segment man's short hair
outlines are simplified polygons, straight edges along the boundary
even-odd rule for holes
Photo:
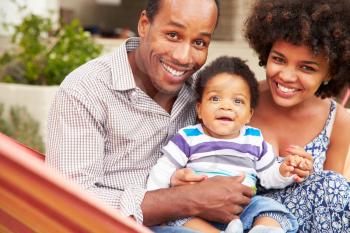
[[[158,13],[161,1],[162,0],[149,0],[146,7],[146,14],[149,20],[152,22],[154,18]],[[220,5],[219,0],[215,0],[216,5],[218,10],[218,13],[216,25],[218,24],[218,21],[220,13]]]

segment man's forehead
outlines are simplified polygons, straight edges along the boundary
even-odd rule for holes
[[[174,14],[181,13],[184,17],[184,15],[191,16],[195,16],[199,14],[202,14],[202,20],[209,19],[207,18],[215,12],[217,17],[218,17],[218,7],[215,0],[161,0],[160,3],[157,14],[161,14],[163,13],[170,14]]]
[[[183,9],[186,9],[186,6],[188,6],[191,4],[195,4],[199,7],[200,6],[206,6],[210,7],[210,4],[214,4],[218,7],[217,8],[219,7],[217,1],[213,0],[160,0],[159,9],[159,11],[162,7],[163,6],[168,6],[175,7],[175,6],[179,7]]]

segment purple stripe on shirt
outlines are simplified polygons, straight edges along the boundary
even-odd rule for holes
[[[172,137],[170,141],[172,142],[179,147],[180,150],[185,154],[187,158],[189,158],[191,154],[190,153],[190,147],[188,143],[186,141],[182,136],[182,135],[178,133],[176,134]]]
[[[259,147],[254,145],[248,144],[242,144],[231,142],[222,141],[206,142],[200,143],[194,146],[190,146],[186,141],[181,134],[176,134],[170,141],[177,145],[178,147],[186,156],[188,159],[192,154],[199,153],[203,153],[211,151],[221,150],[226,149],[235,150],[242,153],[248,153],[256,157],[260,160],[262,156],[266,153],[267,149],[266,142],[263,146],[263,150],[261,153]]]
[[[262,151],[258,156],[258,161],[267,153],[268,147],[267,149],[268,146],[266,142],[264,141],[263,140],[262,147]]]
[[[227,149],[235,150],[242,153],[248,153],[259,158],[260,158],[260,150],[258,146],[256,146],[249,144],[240,144],[232,142],[218,141],[214,141],[216,142],[207,142],[201,143],[190,148],[192,154],[198,153],[202,153],[211,151]]]

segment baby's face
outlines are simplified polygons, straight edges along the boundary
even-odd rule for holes
[[[239,76],[226,73],[220,73],[211,78],[207,83],[204,89],[201,101],[197,103],[197,110],[198,118],[202,120],[202,123],[205,133],[212,137],[224,139],[239,137],[241,127],[249,122],[253,111],[251,110],[250,103],[251,96],[248,84]]]

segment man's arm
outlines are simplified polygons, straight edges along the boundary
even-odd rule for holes
[[[144,224],[149,226],[159,224],[167,221],[189,216],[198,216],[207,220],[227,223],[237,216],[250,201],[250,197],[254,194],[252,189],[242,184],[244,178],[243,176],[235,177],[230,177],[216,176],[195,184],[189,185],[185,185],[169,188],[150,191],[146,192],[141,205],[143,216]]]
[[[105,154],[105,133],[102,124],[98,118],[98,112],[95,108],[96,100],[89,99],[89,94],[70,92],[60,89],[55,99],[50,113],[47,152],[47,161],[49,165],[57,169],[62,173],[105,202],[111,207],[119,209],[124,216],[132,216],[139,222],[149,226],[186,216],[199,216],[205,219],[222,222],[228,222],[236,215],[242,211],[242,206],[248,203],[252,193],[251,189],[241,184],[242,178],[215,177],[194,185],[189,185],[146,192],[145,188],[133,184],[125,186],[120,184],[121,188],[103,186],[103,181],[105,174],[103,161]]]
[[[69,89],[60,88],[51,107],[48,125],[47,155],[46,160],[48,164],[91,193],[95,196],[103,201],[113,208],[120,209],[123,215],[128,216],[133,215],[137,221],[142,222],[142,213],[140,207],[141,202],[146,191],[143,187],[139,187],[135,185],[125,186],[121,184],[119,190],[116,186],[112,187],[104,186],[105,173],[104,166],[106,132],[101,122],[103,118],[102,111],[98,111],[95,105],[97,104],[96,100],[91,99],[92,96],[81,90],[77,91]]]

